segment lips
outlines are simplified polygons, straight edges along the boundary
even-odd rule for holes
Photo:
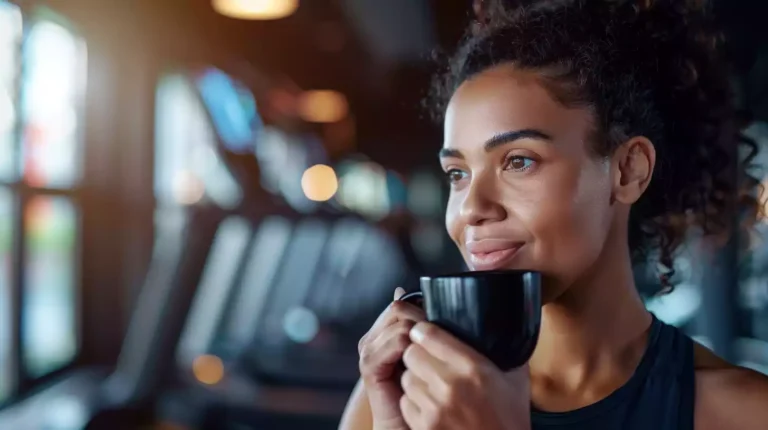
[[[515,256],[524,243],[522,242],[498,239],[485,239],[481,240],[470,241],[466,243],[466,248],[469,254],[469,262],[474,270],[495,270],[504,268]]]

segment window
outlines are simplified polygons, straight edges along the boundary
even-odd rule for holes
[[[37,380],[70,364],[77,354],[78,330],[79,241],[80,237],[78,189],[82,172],[82,141],[86,54],[84,42],[57,16],[48,10],[40,9],[30,16],[23,14],[15,4],[0,0],[0,402],[27,388]]]
[[[69,199],[61,197],[35,196],[27,203],[24,214],[25,224],[25,243],[26,254],[24,271],[25,279],[25,297],[23,310],[23,359],[31,376],[38,377],[57,369],[70,362],[75,356],[77,342],[75,283],[77,220],[76,208]]]
[[[53,188],[71,188],[78,182],[80,171],[80,126],[78,119],[83,87],[85,51],[82,42],[61,25],[47,21],[40,21],[31,28],[23,52],[24,70],[21,109],[23,124],[23,144],[20,152],[24,178],[29,185]]]
[[[12,275],[11,268],[12,236],[12,230],[14,222],[13,199],[12,194],[5,188],[0,188],[0,403],[10,394],[13,375],[13,370],[10,365],[12,361],[11,347],[13,334],[11,330],[12,325],[11,292]]]
[[[0,0],[0,181],[10,181],[15,178],[14,163],[15,145],[14,138],[17,116],[16,101],[16,82],[19,65],[19,45],[22,33],[22,18],[19,9],[15,6]]]

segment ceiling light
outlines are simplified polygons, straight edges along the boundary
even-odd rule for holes
[[[225,16],[233,18],[251,20],[273,20],[287,17],[293,14],[297,9],[299,5],[299,0],[213,0],[212,4],[214,9],[219,13]]]
[[[347,116],[349,109],[346,97],[342,94],[338,92],[329,90],[311,90],[302,94],[299,101],[299,113],[302,119],[308,122],[317,123],[334,123],[343,119]]]

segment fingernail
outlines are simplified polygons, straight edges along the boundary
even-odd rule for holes
[[[403,288],[399,287],[398,286],[395,290],[394,295],[394,300],[397,300],[405,294],[405,290]]]
[[[424,330],[424,325],[420,323],[418,324],[417,324],[410,330],[409,335],[411,340],[415,343],[421,343],[424,339],[425,335]]]

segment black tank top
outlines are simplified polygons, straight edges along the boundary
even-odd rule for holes
[[[694,407],[695,381],[693,357],[693,341],[674,327],[663,323],[654,316],[651,328],[648,346],[634,374],[627,383],[599,402],[574,411],[559,413],[552,413],[536,410],[532,411],[532,430],[576,430],[580,429],[623,430],[694,430]]]

